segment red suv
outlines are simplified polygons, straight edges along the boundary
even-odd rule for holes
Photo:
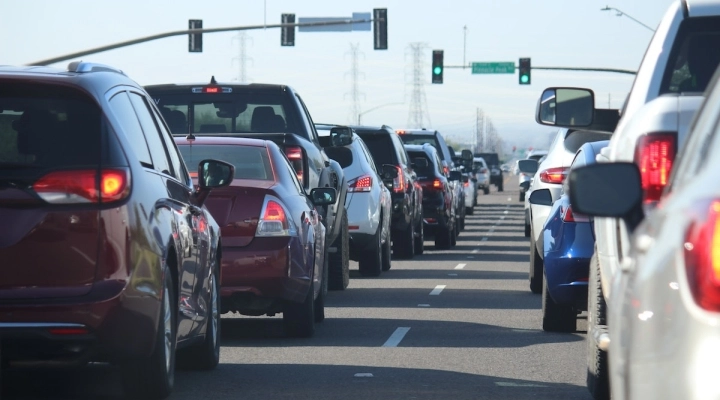
[[[211,188],[229,185],[235,172],[231,164],[205,159],[198,165],[199,184],[195,187],[162,117],[144,90],[120,71],[99,64],[71,63],[67,71],[37,67],[0,67],[0,219],[4,228],[0,232],[0,329],[3,363],[10,366],[80,364],[98,360],[120,365],[125,391],[129,398],[165,398],[172,390],[176,355],[190,367],[208,369],[216,366],[219,359],[219,227],[203,206]]]

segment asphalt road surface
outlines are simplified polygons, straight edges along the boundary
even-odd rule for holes
[[[347,290],[330,292],[326,301],[326,320],[317,326],[314,337],[307,339],[286,338],[283,333],[281,316],[265,317],[223,316],[221,362],[216,370],[205,372],[177,371],[173,399],[372,399],[591,399],[585,385],[585,349],[586,321],[583,314],[578,317],[577,332],[572,334],[546,333],[541,330],[541,298],[528,290],[529,240],[523,236],[523,203],[519,202],[517,191],[497,192],[494,186],[489,195],[480,195],[474,215],[468,217],[455,247],[447,251],[435,251],[432,241],[426,241],[426,253],[411,260],[393,260],[391,270],[376,278],[362,278],[357,271],[357,263],[351,263],[351,282]],[[80,370],[40,371],[12,371],[3,375],[3,398],[116,399],[123,397],[116,369],[108,366],[94,365]],[[509,176],[506,187],[515,189]]]

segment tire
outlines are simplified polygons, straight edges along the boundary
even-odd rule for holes
[[[447,225],[438,229],[435,236],[435,245],[436,249],[445,250],[450,248],[451,244],[451,235],[453,235],[453,231]]]
[[[498,192],[503,192],[503,182],[502,179],[498,185],[497,184],[498,190]]]
[[[341,225],[341,233],[332,245],[337,251],[328,254],[329,259],[328,266],[329,270],[328,275],[328,290],[343,290],[348,287],[350,278],[349,255],[349,238],[347,213],[344,213]]]
[[[393,250],[397,257],[403,259],[412,259],[415,253],[414,246],[415,235],[414,234],[414,225],[410,222],[407,227],[404,231],[398,232],[396,235],[397,240],[393,240],[394,243]]]
[[[205,340],[200,344],[178,351],[177,357],[178,365],[184,369],[199,370],[210,370],[215,368],[219,364],[220,353],[221,317],[220,315],[221,305],[219,277],[220,275],[218,268],[219,261],[217,259],[213,267],[213,273],[210,278],[211,293],[209,295],[209,299],[210,320],[207,325]]]
[[[127,398],[138,399],[159,399],[167,397],[171,393],[174,383],[177,331],[178,303],[175,293],[175,285],[169,270],[166,265],[162,271],[163,277],[163,284],[161,304],[154,350],[149,357],[127,361],[121,365],[121,371],[124,391]]]
[[[383,272],[388,271],[391,269],[391,249],[390,238],[388,237],[386,241],[382,245],[382,263],[381,263]]]
[[[382,263],[381,228],[378,226],[378,230],[374,236],[373,241],[374,241],[372,246],[360,255],[359,264],[359,270],[361,275],[369,277],[374,277],[379,276],[382,270]]]
[[[314,313],[314,322],[319,323],[324,321],[325,317],[325,306],[324,302],[328,291],[328,283],[329,273],[328,262],[329,258],[328,256],[327,249],[326,247],[323,268],[323,274],[321,288],[320,292],[317,298],[313,301]]]
[[[531,228],[529,224],[526,224],[524,230],[524,236],[526,237],[530,237],[530,230]]]
[[[465,228],[465,220],[466,208],[463,208],[462,215],[462,216],[459,220],[459,225],[457,231],[457,235],[455,236],[459,236],[460,231],[464,230]]]
[[[588,294],[588,305],[587,316],[588,334],[586,339],[587,351],[587,372],[586,383],[588,389],[595,400],[610,400],[609,370],[607,353],[599,348],[595,342],[591,337],[592,333],[596,326],[601,325],[606,325],[606,305],[604,297],[602,293],[599,272],[599,266],[596,251],[590,260]]]
[[[543,275],[544,263],[537,250],[536,243],[533,236],[531,237],[530,244],[530,252],[529,275],[529,286],[532,293],[537,294],[541,293],[543,289]]]
[[[466,214],[469,215],[473,215],[474,213],[474,207],[469,207],[471,208],[466,208]]]
[[[483,192],[485,195],[489,194],[490,190],[490,188],[489,187],[485,187],[484,189],[483,187]]]
[[[542,294],[542,327],[544,331],[551,332],[575,332],[577,323],[577,314],[572,305],[558,304],[550,296],[547,284],[547,280],[543,279]]]
[[[519,200],[517,201],[521,202],[524,202],[525,200],[525,192],[520,192],[519,196]]]
[[[450,236],[450,243],[451,247],[456,245],[457,243],[457,238],[459,234],[459,230],[458,223],[456,220],[456,222],[454,225],[454,229],[451,231]]]
[[[315,327],[315,318],[314,314],[315,308],[315,302],[313,301],[314,291],[313,283],[311,283],[308,293],[302,303],[297,303],[289,301],[285,303],[283,311],[283,323],[285,332],[287,336],[305,338],[313,336]]]
[[[418,255],[422,255],[424,252],[424,225],[422,220],[419,225],[419,228],[416,228],[415,247],[415,254]]]

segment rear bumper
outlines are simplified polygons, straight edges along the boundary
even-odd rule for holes
[[[588,282],[590,258],[566,258],[555,252],[546,253],[544,261],[545,269],[545,275],[550,295],[557,304],[572,304],[582,311],[587,310]]]
[[[302,302],[310,289],[314,263],[312,252],[306,253],[298,237],[281,237],[277,238],[256,238],[246,247],[223,247],[221,293],[223,313],[234,311],[249,315],[263,315],[269,313],[281,312],[283,301]]]

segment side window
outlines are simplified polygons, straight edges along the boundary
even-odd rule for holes
[[[306,107],[300,96],[296,94],[297,99],[302,108],[301,113],[302,118],[304,123],[308,126],[309,130],[309,134],[311,135],[310,139],[318,143],[318,135],[315,129],[315,127],[309,112]]]
[[[377,174],[378,174],[374,161],[369,151],[362,140],[358,138],[357,142],[359,143],[362,152],[368,163],[373,171]]]
[[[121,130],[127,137],[129,143],[133,151],[143,165],[147,167],[152,167],[152,161],[143,132],[132,105],[128,97],[127,93],[124,91],[118,93],[111,98],[109,103],[121,126]]]
[[[398,159],[402,164],[409,165],[407,154],[402,141],[398,138],[396,134],[392,133],[390,136],[395,145],[396,150]]]
[[[172,175],[172,169],[170,165],[165,147],[146,102],[141,96],[133,92],[128,92],[129,96],[138,118],[145,136],[153,161],[154,169],[164,174]]]
[[[163,118],[159,114],[155,108],[151,106],[151,109],[155,118],[156,123],[160,131],[161,137],[167,149],[175,173],[175,177],[186,185],[188,186],[192,186],[192,182],[190,179],[185,165],[174,141],[167,127]]]

